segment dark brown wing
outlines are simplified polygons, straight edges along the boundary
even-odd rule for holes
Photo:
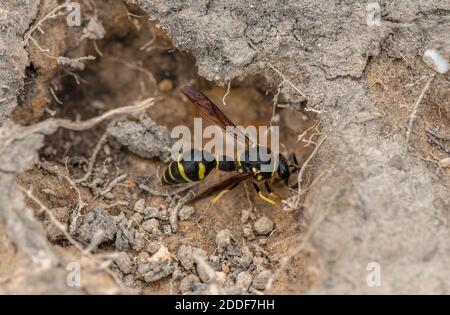
[[[198,109],[208,118],[212,121],[216,123],[220,126],[227,132],[227,126],[237,127],[236,125],[204,94],[190,86],[184,86],[181,90]],[[233,135],[235,139],[241,141],[245,144],[247,148],[250,146],[251,142],[249,138],[246,135],[236,128],[234,128],[235,132]]]
[[[229,189],[235,188],[238,184],[251,177],[252,173],[239,173],[207,189],[198,195],[191,199],[188,203],[192,203],[205,198],[213,195],[217,192]]]

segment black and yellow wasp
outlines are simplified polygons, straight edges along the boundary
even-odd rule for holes
[[[165,185],[172,185],[203,180],[214,169],[229,172],[237,172],[237,174],[210,188],[193,198],[191,202],[210,196],[219,191],[221,192],[210,202],[209,207],[216,202],[227,192],[236,187],[246,179],[252,178],[254,187],[259,197],[272,205],[276,205],[275,201],[269,197],[279,199],[281,197],[271,192],[269,179],[277,176],[287,183],[292,171],[300,169],[296,157],[292,153],[287,160],[282,154],[273,154],[269,148],[253,144],[248,137],[236,127],[234,123],[204,94],[189,86],[185,86],[181,91],[207,117],[228,132],[230,127],[234,127],[233,138],[245,144],[245,151],[235,160],[225,156],[214,156],[206,150],[194,149],[185,152],[179,155],[177,161],[172,161],[163,174],[161,182]],[[263,182],[268,195],[263,194],[259,186]]]

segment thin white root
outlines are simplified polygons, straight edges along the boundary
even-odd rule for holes
[[[428,90],[431,83],[434,78],[434,74],[433,73],[422,90],[414,106],[409,119],[408,127],[406,135],[406,139],[404,157],[408,152],[408,148],[412,130],[413,124],[420,104],[427,91]]]
[[[226,105],[226,97],[229,95],[230,91],[231,83],[231,79],[228,83],[227,88],[227,90],[222,99],[222,102],[225,107]]]
[[[140,112],[154,105],[154,98],[149,98],[142,101],[136,105],[120,107],[109,111],[97,117],[84,121],[80,122],[63,119],[54,119],[60,127],[68,129],[77,131],[81,131],[89,129],[109,118],[120,115],[129,114]]]
[[[92,173],[97,156],[99,152],[102,147],[106,142],[107,138],[107,133],[105,132],[100,139],[97,144],[89,161],[88,165],[88,169],[86,173],[82,178],[75,180],[75,183],[81,183],[89,179],[89,178]]]
[[[101,191],[99,195],[102,196],[106,195],[108,193],[116,186],[120,183],[124,181],[128,176],[128,174],[123,174],[119,176],[112,181],[111,182],[107,187],[107,188],[102,191]]]

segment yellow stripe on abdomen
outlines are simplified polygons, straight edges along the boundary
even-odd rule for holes
[[[182,156],[181,154],[178,159],[178,164],[177,162],[178,170],[183,179],[188,182],[191,182],[191,179],[188,178],[186,174],[183,166],[181,162],[180,163]]]
[[[200,180],[204,179],[205,175],[206,169],[205,165],[203,163],[199,163],[198,165],[199,167],[198,174],[199,180]]]

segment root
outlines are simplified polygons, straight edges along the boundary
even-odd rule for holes
[[[107,138],[107,133],[105,132],[102,136],[98,142],[88,163],[88,169],[86,173],[82,178],[75,180],[75,183],[78,184],[84,182],[88,180],[92,173],[97,156],[99,152],[102,147],[106,142]]]
[[[225,107],[226,105],[226,97],[229,95],[230,91],[231,83],[231,79],[228,83],[227,88],[227,90],[222,99],[222,102]]]
[[[408,152],[408,148],[412,130],[413,125],[416,115],[417,115],[417,111],[421,102],[427,91],[431,83],[434,78],[434,74],[433,73],[422,90],[414,106],[410,116],[406,135],[406,139],[404,157]]]
[[[124,181],[128,176],[128,174],[122,174],[116,178],[108,185],[106,189],[105,189],[99,193],[99,196],[104,196],[109,193],[112,189],[120,183]]]
[[[75,122],[70,120],[64,119],[53,119],[58,125],[58,126],[63,128],[77,131],[81,131],[89,129],[102,122],[107,119],[120,115],[136,113],[144,110],[154,105],[154,98],[149,98],[142,101],[136,105],[120,107],[109,111],[97,117],[81,122]]]

